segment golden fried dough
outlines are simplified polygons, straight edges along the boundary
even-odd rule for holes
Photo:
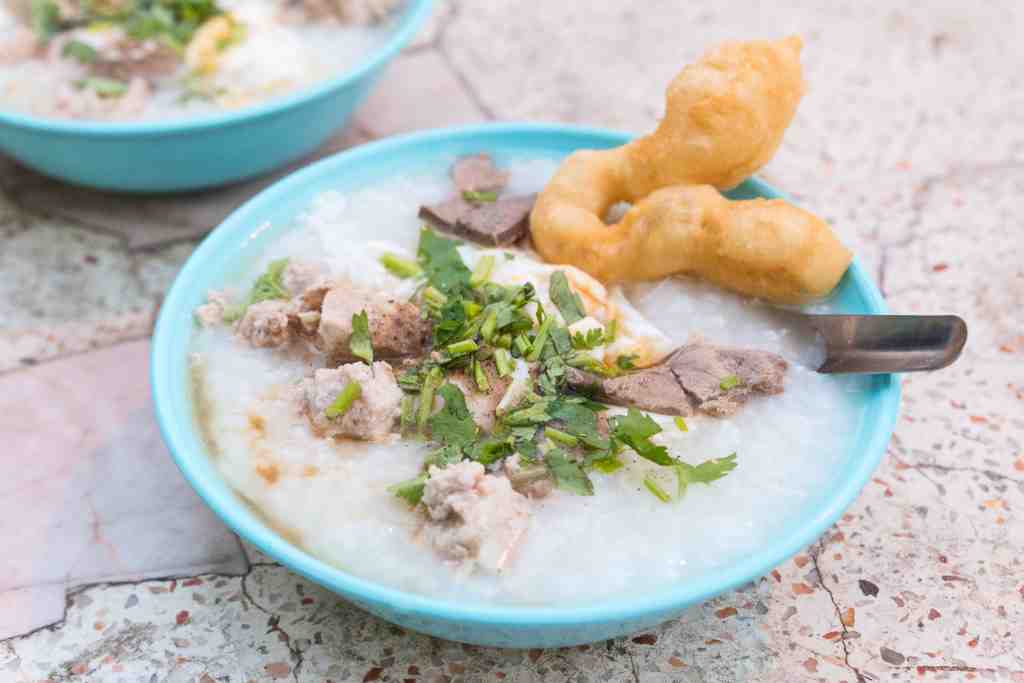
[[[539,196],[531,216],[532,239],[538,251],[548,261],[572,264],[607,281],[650,279],[683,272],[695,274],[733,290],[779,302],[799,302],[824,296],[838,283],[852,257],[822,220],[781,200],[730,201],[714,190],[733,187],[770,159],[794,113],[803,90],[799,59],[800,39],[793,37],[777,42],[727,43],[707,53],[699,63],[685,68],[668,87],[666,115],[655,132],[616,149],[579,151],[568,157]],[[602,219],[610,207],[623,200],[634,204],[617,225],[606,225]]]

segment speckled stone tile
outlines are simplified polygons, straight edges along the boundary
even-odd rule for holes
[[[745,589],[715,598],[656,630],[620,640],[561,650],[504,651],[458,645],[409,633],[357,611],[246,546],[251,566],[244,578],[208,574],[189,579],[80,587],[73,593],[64,622],[0,644],[0,680],[29,681],[446,681],[809,682],[907,680],[988,680],[1024,683],[1024,650],[1018,640],[1024,617],[1024,522],[1017,513],[1024,505],[1024,280],[1018,199],[1024,189],[1024,41],[1024,5],[938,1],[835,3],[788,1],[589,3],[441,2],[438,13],[345,131],[325,151],[410,129],[486,119],[568,121],[644,132],[656,125],[665,84],[683,64],[722,39],[801,33],[808,92],[780,151],[761,175],[831,222],[883,288],[894,312],[959,312],[972,330],[960,363],[942,373],[904,377],[903,409],[888,456],[854,505],[822,539]],[[148,333],[153,308],[196,237],[270,179],[199,196],[124,200],[70,190],[0,161],[0,272],[18,275],[0,280],[0,369],[18,378],[22,365]],[[58,607],[39,599],[40,615]],[[149,447],[141,437],[126,453]]]

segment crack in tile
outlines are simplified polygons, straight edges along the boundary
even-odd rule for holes
[[[842,618],[842,611],[831,588],[827,585],[825,577],[820,568],[819,557],[824,548],[823,542],[820,538],[809,550],[809,554],[821,585],[826,592],[832,604],[840,625],[842,633],[840,643],[843,653],[843,660],[845,665],[857,678],[858,683],[865,683],[876,679],[872,674],[862,672],[851,664],[849,660],[850,652],[847,642],[849,635],[849,630]]]
[[[299,683],[299,677],[304,661],[304,651],[298,645],[297,640],[280,626],[281,616],[276,614],[259,603],[251,594],[248,589],[247,582],[256,568],[268,566],[282,568],[282,566],[275,563],[255,563],[250,565],[249,571],[241,577],[240,586],[243,597],[254,607],[268,616],[268,629],[267,634],[276,633],[281,637],[289,651],[293,664],[291,672],[295,682]]]

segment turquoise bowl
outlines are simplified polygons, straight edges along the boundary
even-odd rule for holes
[[[272,531],[223,481],[208,456],[194,422],[188,382],[187,361],[193,326],[192,310],[205,300],[205,292],[236,279],[315,197],[326,190],[346,191],[383,181],[401,172],[436,168],[456,155],[487,150],[500,160],[525,156],[560,160],[576,149],[616,147],[629,139],[623,133],[566,126],[534,124],[502,124],[427,132],[368,144],[318,162],[278,182],[245,204],[207,237],[182,269],[164,301],[152,346],[151,378],[156,411],[163,436],[181,471],[200,496],[235,532],[291,569],[379,617],[414,630],[457,641],[500,647],[552,647],[591,642],[636,632],[680,615],[686,608],[757,579],[816,540],[856,497],[885,453],[899,407],[899,377],[877,374],[859,385],[859,422],[855,431],[842,437],[845,456],[829,481],[789,519],[781,521],[775,537],[745,557],[715,571],[649,593],[611,598],[580,606],[552,607],[493,606],[436,599],[406,592],[350,574],[313,557]],[[855,259],[836,293],[839,309],[853,313],[882,313],[886,310],[881,294]],[[739,197],[779,197],[779,193],[761,181],[749,179],[732,194]]]
[[[161,193],[192,190],[226,184],[269,172],[314,151],[334,132],[343,126],[368,93],[385,66],[409,42],[430,13],[433,0],[408,0],[407,7],[390,29],[390,37],[351,70],[283,98],[260,105],[220,114],[178,120],[127,122],[86,122],[36,117],[0,110],[0,151],[43,174],[75,184],[106,190],[137,193]]]

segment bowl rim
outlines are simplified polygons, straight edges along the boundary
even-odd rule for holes
[[[245,509],[232,492],[224,494],[206,485],[200,476],[198,461],[208,456],[203,452],[189,452],[185,437],[195,426],[173,422],[169,407],[174,376],[161,370],[175,354],[185,352],[172,346],[170,328],[192,318],[190,312],[183,319],[177,309],[187,306],[193,279],[208,263],[221,259],[259,223],[259,210],[338,167],[345,168],[362,160],[414,148],[471,140],[476,137],[581,137],[600,140],[615,145],[628,141],[633,135],[608,129],[544,123],[495,123],[430,130],[375,141],[328,157],[289,175],[265,189],[234,211],[197,247],[178,274],[163,303],[152,340],[150,376],[156,415],[163,438],[179,469],[197,494],[233,531],[293,571],[361,605],[380,603],[393,613],[424,616],[431,620],[493,627],[553,627],[622,622],[653,615],[669,615],[757,579],[819,538],[858,496],[885,453],[899,410],[900,382],[897,375],[882,375],[882,385],[873,400],[878,406],[878,421],[859,451],[848,478],[842,480],[824,506],[799,516],[790,534],[717,571],[640,595],[615,596],[582,604],[551,607],[456,602],[401,590],[355,575],[320,560],[284,540]],[[855,257],[847,273],[873,313],[888,312],[883,297]],[[765,182],[751,178],[756,189],[774,196],[784,196]]]
[[[364,55],[353,68],[282,97],[259,104],[230,111],[177,119],[110,122],[71,120],[38,116],[0,109],[0,125],[14,126],[42,133],[110,138],[130,136],[161,136],[192,133],[266,117],[270,117],[319,99],[364,79],[392,60],[414,36],[432,12],[434,0],[407,0],[408,4],[400,16],[391,36],[381,45]]]

